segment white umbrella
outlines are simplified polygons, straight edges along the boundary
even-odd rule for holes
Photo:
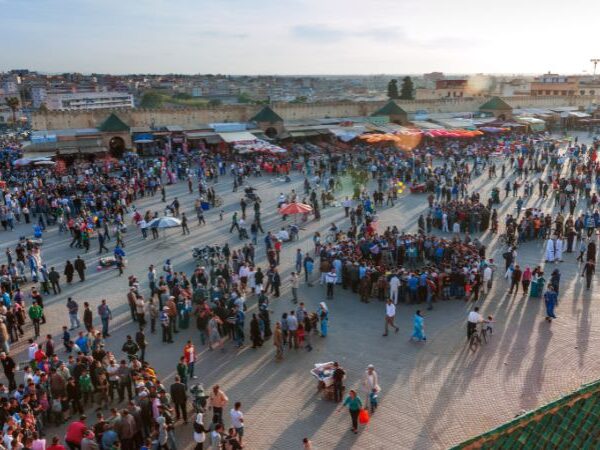
[[[32,162],[32,160],[28,158],[21,158],[14,161],[13,160],[13,165],[18,166],[31,164]]]
[[[149,228],[154,228],[163,229],[181,226],[181,220],[174,217],[165,216],[165,217],[156,218],[150,221],[148,225]]]

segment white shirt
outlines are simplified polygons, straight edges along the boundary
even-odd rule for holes
[[[394,304],[393,303],[389,303],[387,304],[386,305],[386,316],[389,317],[394,317],[396,312],[396,308]]]
[[[28,353],[29,359],[30,361],[34,359],[35,359],[35,354],[39,348],[38,344],[36,343],[32,343],[28,348]]]
[[[483,272],[483,277],[484,281],[488,281],[491,280],[492,276],[492,270],[489,266],[485,268]]]
[[[241,428],[244,426],[243,423],[243,413],[239,410],[231,409],[230,413],[232,426],[235,428]]]
[[[473,323],[478,323],[483,322],[483,320],[482,315],[475,311],[471,311],[468,316],[468,322]]]
[[[285,230],[280,230],[277,234],[277,236],[278,240],[285,241],[289,240],[289,233]]]
[[[399,288],[400,282],[399,278],[398,277],[394,275],[390,280],[390,288],[394,290]]]

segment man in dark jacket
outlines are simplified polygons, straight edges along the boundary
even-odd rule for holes
[[[58,293],[61,293],[61,289],[59,284],[60,274],[56,271],[54,267],[50,267],[52,268],[48,274],[48,278],[51,283],[52,288],[55,295]]]
[[[83,320],[85,328],[89,331],[92,329],[93,325],[93,318],[89,303],[88,302],[84,302],[84,307]]]
[[[15,375],[16,365],[14,360],[8,355],[3,351],[0,355],[0,361],[2,365],[4,373],[9,383],[9,391],[12,391],[16,389],[17,385],[16,386]]]
[[[85,281],[85,275],[86,265],[84,260],[79,256],[77,256],[77,258],[74,263],[74,267],[77,272],[81,282]]]
[[[171,399],[174,404],[176,413],[176,420],[179,420],[182,415],[183,417],[184,423],[188,424],[187,417],[187,398],[186,387],[181,381],[180,376],[175,376],[175,382],[171,385],[170,389]]]

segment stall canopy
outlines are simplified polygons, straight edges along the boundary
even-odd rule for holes
[[[252,133],[245,131],[239,131],[235,132],[221,132],[217,134],[222,138],[224,142],[229,143],[241,142],[246,141],[255,141],[258,139]]]

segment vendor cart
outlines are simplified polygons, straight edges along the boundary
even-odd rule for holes
[[[311,370],[311,374],[317,379],[317,392],[321,394],[324,400],[334,401],[335,399],[333,382],[334,362],[329,362],[325,363],[318,363],[314,364],[315,367]],[[344,385],[342,388],[342,397],[346,388]]]

